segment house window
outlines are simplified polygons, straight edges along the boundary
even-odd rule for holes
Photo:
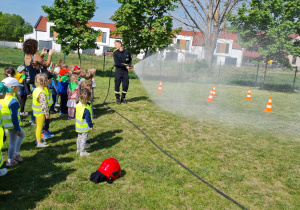
[[[96,38],[96,42],[101,42],[106,43],[106,34],[108,33],[104,32],[100,32],[102,33]]]
[[[183,50],[188,50],[189,48],[189,41],[187,40],[177,39],[177,48]]]
[[[189,50],[189,40],[186,40],[185,50]]]
[[[180,44],[180,39],[177,39],[177,44],[176,46],[179,50]]]
[[[106,34],[108,33],[104,32],[103,33],[102,32],[103,36],[102,42],[105,43],[106,43]]]
[[[295,65],[296,63],[297,56],[293,56],[292,60],[292,64]]]
[[[216,52],[217,53],[221,53],[228,54],[229,52],[229,43],[217,43]]]
[[[58,37],[58,33],[54,31],[54,26],[50,26],[50,38],[57,38]]]
[[[50,26],[50,38],[53,38],[54,34],[53,26]]]

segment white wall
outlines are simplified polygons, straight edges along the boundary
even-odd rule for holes
[[[16,42],[4,41],[0,41],[0,47],[16,48],[22,49],[23,45],[23,42]]]
[[[230,57],[237,58],[236,67],[240,67],[242,66],[242,62],[243,56],[242,50],[234,49],[232,49],[232,56]]]

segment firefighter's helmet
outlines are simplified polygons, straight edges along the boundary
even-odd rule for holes
[[[121,175],[121,169],[119,163],[116,159],[112,158],[108,158],[110,159],[105,159],[101,164],[99,168],[97,170],[103,174],[108,178],[108,182],[112,183],[115,180]]]

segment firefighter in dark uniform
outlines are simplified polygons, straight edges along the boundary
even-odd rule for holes
[[[122,44],[121,41],[117,40],[115,42],[116,51],[113,54],[115,66],[115,93],[117,105],[118,104],[122,103],[120,102],[127,103],[126,99],[125,99],[128,89],[129,83],[128,70],[132,69],[131,63],[132,59],[130,54],[128,50],[122,48]],[[120,90],[120,85],[122,82],[122,96],[120,101],[120,98],[121,93]]]

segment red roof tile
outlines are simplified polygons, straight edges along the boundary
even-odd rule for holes
[[[243,56],[246,57],[257,58],[261,55],[260,54],[259,52],[252,52],[248,51],[244,48],[243,52]]]
[[[41,18],[35,29],[35,30],[40,31],[46,31],[47,29],[47,18],[43,16],[42,18],[41,16]]]

